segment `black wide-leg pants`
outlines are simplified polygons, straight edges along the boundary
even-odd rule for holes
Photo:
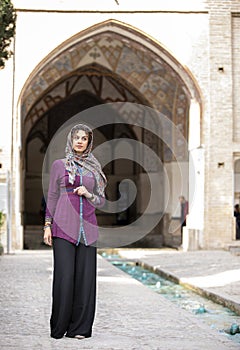
[[[92,327],[95,313],[96,295],[96,247],[90,246],[86,246],[81,243],[77,246],[61,238],[53,238],[53,251],[54,265],[52,295],[52,312],[50,321],[51,337],[58,339],[64,336],[73,337],[76,335],[82,335],[86,337],[90,337],[92,333]]]

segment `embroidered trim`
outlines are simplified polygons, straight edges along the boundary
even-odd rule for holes
[[[85,233],[83,223],[83,199],[81,195],[80,198],[80,226],[78,240],[76,245],[78,246],[80,242],[82,235],[83,237],[84,243],[87,247],[88,244]],[[82,173],[82,169],[79,165],[78,169],[80,177],[80,185],[81,187],[83,182],[82,179],[83,175]]]

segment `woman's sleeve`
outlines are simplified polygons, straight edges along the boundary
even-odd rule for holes
[[[49,186],[48,190],[47,203],[46,210],[45,221],[50,221],[52,222],[56,208],[59,196],[60,190],[59,182],[60,178],[59,173],[60,175],[59,168],[59,163],[58,161],[54,161],[51,167],[50,176]]]
[[[103,207],[105,203],[105,197],[100,196],[93,193],[93,199],[90,200],[90,202],[95,206],[93,207],[99,208]]]

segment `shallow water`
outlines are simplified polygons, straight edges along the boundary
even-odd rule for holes
[[[212,328],[225,335],[235,342],[240,343],[240,335],[238,327],[240,324],[240,316],[229,309],[206,298],[180,285],[168,280],[149,270],[143,268],[134,261],[127,261],[119,256],[117,255],[110,255],[103,251],[102,256],[118,268],[132,276],[135,279],[139,281],[172,302],[179,307],[184,309],[192,313],[206,323]],[[234,334],[228,334],[230,333],[236,333]]]

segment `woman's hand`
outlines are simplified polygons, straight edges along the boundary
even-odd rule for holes
[[[49,226],[50,227],[46,227],[44,230],[44,243],[47,245],[52,246],[52,238],[51,227]]]
[[[80,186],[76,188],[72,191],[75,193],[79,195],[80,196],[84,196],[89,199],[90,197],[91,199],[92,195],[90,192],[89,193],[85,186]]]

